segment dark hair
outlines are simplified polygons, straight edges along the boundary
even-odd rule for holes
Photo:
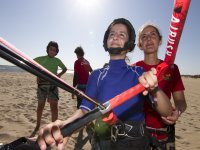
[[[54,41],[50,41],[47,46],[46,48],[47,54],[50,46],[57,48],[56,49],[58,54],[59,50],[58,43]]]
[[[135,45],[135,37],[136,39],[135,31],[131,23],[127,19],[121,18],[117,18],[119,19],[115,19],[109,26],[104,35],[103,44],[105,50],[108,51],[110,50],[107,47],[107,41],[110,31],[111,27],[116,24],[124,24],[127,28],[129,36],[129,41],[125,43],[124,47],[131,50],[129,51],[132,51],[134,49]]]
[[[75,53],[79,56],[83,57],[84,55],[84,51],[82,47],[80,46],[76,48],[74,52]]]

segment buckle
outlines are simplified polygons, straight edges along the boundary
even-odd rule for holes
[[[166,131],[168,134],[171,130],[171,126],[167,126]]]
[[[111,129],[111,140],[114,142],[116,142],[118,137],[121,136],[125,136],[126,134],[123,126],[118,124],[116,124],[112,126]]]
[[[144,136],[145,133],[144,128],[144,124],[138,124],[134,125],[126,124],[125,122],[125,131],[127,136],[133,138],[137,138],[143,136]]]
[[[117,141],[118,129],[116,125],[113,125],[111,128],[111,139],[114,143],[115,142]]]
[[[128,133],[129,132],[132,130],[133,126],[125,123],[125,129]]]
[[[116,142],[118,138],[125,138],[125,137],[137,139],[138,138],[142,138],[140,137],[144,136],[144,128],[143,124],[140,124],[138,127],[137,125],[135,126],[125,123],[123,124],[116,124],[111,127],[111,140],[114,142]]]

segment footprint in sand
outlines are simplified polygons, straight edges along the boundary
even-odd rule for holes
[[[175,138],[178,139],[183,139],[181,136],[175,135]]]
[[[1,142],[5,139],[9,139],[7,138],[11,137],[11,135],[6,133],[0,133],[1,141],[0,142]]]

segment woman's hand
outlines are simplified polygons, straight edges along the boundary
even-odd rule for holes
[[[50,147],[57,146],[57,150],[63,150],[64,148],[65,143],[68,141],[68,138],[66,138],[64,139],[61,133],[60,129],[64,124],[64,122],[59,120],[56,121],[49,124],[43,128],[40,129],[37,141],[39,146],[41,150],[46,150],[48,144]]]
[[[142,76],[139,78],[139,82],[144,86],[146,90],[143,93],[143,95],[147,95],[149,91],[153,97],[154,101],[156,101],[156,105],[155,108],[158,113],[162,116],[168,117],[166,116],[171,116],[173,112],[172,105],[169,99],[165,93],[158,87],[158,82],[156,74],[157,72],[155,68],[151,68],[151,70],[147,72],[144,72]]]
[[[61,131],[60,129],[65,125],[81,117],[89,111],[78,109],[71,117],[64,121],[58,120],[55,121],[40,129],[39,134],[37,141],[41,150],[46,150],[48,144],[51,147],[56,146],[58,150],[63,150],[64,148],[64,146],[67,142],[69,138],[70,137],[65,137],[65,138],[62,136]]]
[[[162,118],[163,122],[168,125],[170,125],[175,124],[178,119],[180,115],[180,114],[178,110],[174,105],[173,107],[171,116],[163,117]]]
[[[151,70],[143,73],[142,76],[139,77],[139,82],[144,86],[146,90],[144,92],[143,90],[143,95],[147,95],[149,91],[152,91],[158,87],[158,83],[156,74],[157,72],[155,68],[151,68]]]

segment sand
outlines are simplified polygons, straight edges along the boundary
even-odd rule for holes
[[[20,137],[27,137],[31,134],[34,129],[36,122],[36,108],[37,104],[36,91],[36,77],[29,73],[25,72],[0,72],[0,79],[1,77],[0,87],[0,143],[8,143],[17,139]],[[196,150],[200,149],[200,119],[199,114],[200,112],[198,108],[200,105],[199,97],[200,99],[200,79],[189,78],[183,77],[183,81],[186,89],[185,94],[188,106],[187,110],[182,115],[177,122],[176,129],[176,142],[177,150]],[[71,94],[61,89],[60,90],[59,113],[59,119],[65,119],[69,117],[76,109],[76,99],[71,99]],[[84,130],[82,138],[78,138],[78,133],[72,135],[68,144],[65,149],[68,150],[77,150],[81,149],[88,150],[90,149],[90,145],[88,141],[86,132]],[[49,104],[47,103],[44,110],[41,124],[44,125],[50,122],[51,118]],[[72,84],[72,74],[66,74],[62,77],[67,83]],[[79,139],[79,142],[76,141]]]

